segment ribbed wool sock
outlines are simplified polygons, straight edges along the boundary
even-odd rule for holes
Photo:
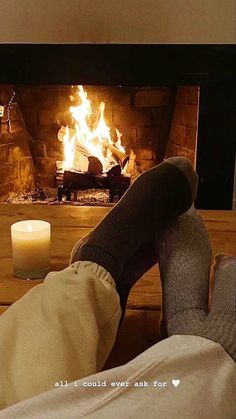
[[[163,163],[141,174],[118,203],[95,228],[89,235],[84,238],[81,244],[74,252],[73,261],[77,260],[92,261],[104,267],[112,276],[117,283],[127,261],[144,243],[149,241],[154,237],[155,231],[160,229],[170,219],[184,212],[191,206],[196,194],[197,178],[190,161],[185,158],[178,157],[169,159]]]
[[[126,260],[123,270],[116,284],[116,289],[120,297],[120,304],[122,312],[120,323],[121,323],[124,317],[127,302],[130,291],[134,284],[152,267],[157,263],[157,257],[155,247],[155,238],[152,241],[144,243],[130,258]],[[76,261],[76,256],[78,252],[79,247],[83,246],[83,238],[77,242],[71,254],[70,264]]]
[[[221,344],[236,363],[236,257],[227,255],[218,255],[216,261],[214,287],[210,311],[207,317],[201,326],[194,333],[204,337],[205,337]]]
[[[193,334],[196,325],[199,326],[199,321],[204,320],[208,312],[208,297],[209,277],[211,262],[211,247],[209,241],[207,232],[201,218],[198,216],[194,207],[179,217],[169,226],[165,230],[162,239],[157,236],[157,253],[161,277],[163,300],[163,309],[162,333],[165,321],[168,336],[176,334]]]
[[[130,291],[134,284],[152,267],[157,263],[157,258],[155,248],[155,241],[153,238],[153,241],[145,243],[125,262],[123,270],[119,279],[116,284],[116,289],[120,297],[120,303],[122,311],[122,315],[121,320],[122,322],[125,311],[126,305]]]

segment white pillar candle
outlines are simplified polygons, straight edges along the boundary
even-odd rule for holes
[[[11,226],[12,249],[13,261],[13,275],[20,278],[29,279],[41,278],[45,277],[49,270],[50,262],[50,238],[51,234],[50,223],[38,220],[28,220],[15,223]]]

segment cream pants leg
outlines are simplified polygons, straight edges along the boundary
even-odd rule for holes
[[[56,381],[61,380],[71,381],[101,371],[114,343],[121,314],[118,295],[115,290],[115,284],[110,274],[101,267],[91,262],[77,262],[62,271],[49,274],[42,285],[36,286],[22,298],[10,307],[0,318],[0,409],[53,388]]]
[[[78,262],[62,272],[49,275],[43,286],[36,287],[7,311],[0,320],[0,371],[3,378],[1,392],[2,407],[15,403],[19,400],[28,399],[0,411],[0,419],[76,419],[80,418],[101,419],[129,418],[178,419],[234,419],[236,414],[235,386],[236,374],[236,365],[220,345],[204,338],[192,336],[174,336],[155,345],[124,366],[94,374],[102,368],[114,341],[120,316],[119,298],[115,290],[113,280],[105,270],[95,264],[87,262]],[[60,380],[75,381],[64,387],[60,387],[44,392],[54,386],[55,382]]]

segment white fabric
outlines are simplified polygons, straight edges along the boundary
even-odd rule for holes
[[[36,286],[8,309],[0,318],[0,409],[53,388],[54,382],[61,379],[71,381],[101,370],[111,350],[114,343],[121,313],[119,302],[119,297],[115,290],[113,278],[101,267],[90,262],[77,262],[60,272],[49,273],[43,284]]]

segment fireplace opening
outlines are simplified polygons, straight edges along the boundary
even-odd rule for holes
[[[195,167],[196,161],[198,116],[200,88],[196,86],[141,86],[67,85],[10,85],[2,84],[0,88],[0,104],[2,111],[0,118],[1,127],[0,140],[0,201],[8,203],[25,203],[70,204],[74,205],[89,204],[95,205],[104,204],[111,205],[119,200],[123,194],[138,175],[169,157],[182,155],[188,157]]]

